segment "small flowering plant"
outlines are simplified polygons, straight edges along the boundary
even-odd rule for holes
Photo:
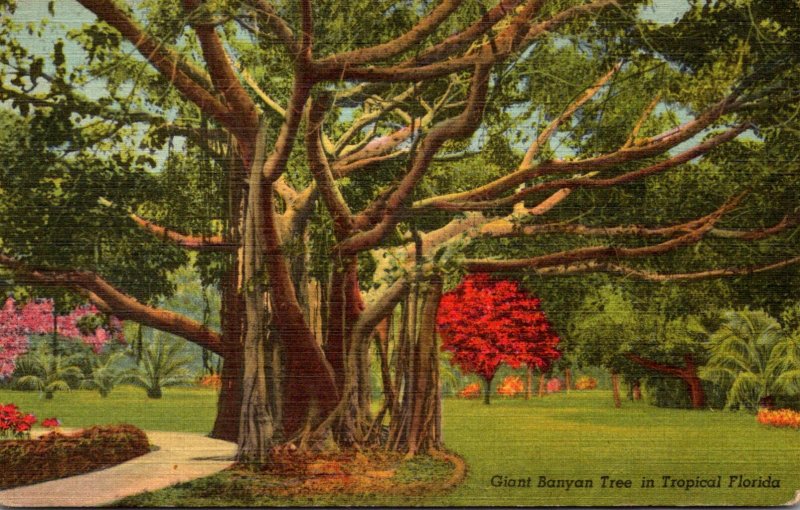
[[[32,426],[38,421],[35,415],[28,413],[22,413],[17,406],[13,404],[0,404],[0,438],[9,438],[16,439],[29,438]]]
[[[58,419],[54,417],[44,419],[41,423],[41,425],[46,428],[54,429],[60,427],[61,423]]]
[[[460,398],[477,398],[480,394],[481,388],[479,383],[472,383],[464,387],[459,393]]]
[[[762,424],[777,427],[800,429],[800,412],[787,409],[772,410],[763,408],[758,411],[757,417],[757,421]]]
[[[517,376],[508,376],[503,379],[501,385],[497,388],[497,393],[503,396],[512,397],[524,390],[523,381]]]

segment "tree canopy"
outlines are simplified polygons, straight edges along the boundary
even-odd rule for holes
[[[692,1],[674,24],[643,19],[644,0],[443,0],[439,2],[204,0],[121,2],[101,0],[20,4],[2,0],[0,27],[0,99],[3,103],[0,169],[0,262],[10,285],[65,290],[115,316],[178,335],[226,358],[215,435],[240,439],[240,458],[265,462],[270,444],[283,440],[308,445],[332,434],[341,445],[370,442],[379,426],[366,397],[370,342],[398,305],[419,325],[407,333],[409,361],[432,355],[432,317],[443,289],[467,273],[510,273],[527,282],[596,272],[648,282],[696,281],[723,276],[766,287],[781,270],[779,303],[796,277],[797,173],[793,168],[797,144],[797,29],[784,21],[800,17],[796,1]],[[189,263],[221,293],[219,330],[157,304],[173,291],[168,274]],[[408,422],[394,447],[412,453],[439,444],[435,418]],[[434,388],[435,372],[404,389]],[[435,407],[434,393],[406,405]],[[81,23],[60,27],[60,12]]]

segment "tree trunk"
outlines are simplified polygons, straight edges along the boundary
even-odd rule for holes
[[[684,367],[666,365],[634,354],[629,354],[625,356],[633,362],[657,372],[677,377],[684,381],[687,386],[693,409],[702,409],[705,405],[705,396],[701,381],[697,373],[697,366],[691,354],[684,355]]]
[[[236,442],[239,434],[239,421],[242,404],[242,376],[243,352],[241,348],[236,349],[232,344],[226,351],[220,375],[221,383],[217,406],[217,415],[211,434],[213,438]]]
[[[571,389],[572,383],[572,373],[570,368],[566,368],[565,371],[565,385],[566,393],[569,394]]]
[[[337,387],[341,393],[344,387],[345,371],[346,344],[359,313],[358,305],[355,301],[354,291],[358,291],[357,268],[357,261],[355,257],[350,257],[337,267],[334,267],[331,277],[328,308],[327,332],[324,347],[325,356],[334,371]]]
[[[265,352],[267,309],[266,292],[262,270],[264,259],[265,243],[263,238],[264,210],[264,188],[262,184],[263,146],[250,174],[249,191],[245,219],[243,254],[243,268],[242,293],[244,297],[245,318],[243,356],[243,379],[237,461],[261,464],[268,463],[269,450],[272,445],[274,426],[273,419],[269,412],[269,406],[265,365],[267,361]],[[263,141],[259,139],[259,145],[263,145]]]
[[[705,405],[705,394],[702,386],[702,382],[697,373],[697,367],[691,355],[684,356],[685,366],[681,377],[686,383],[688,385],[693,409],[702,409]]]
[[[241,252],[237,251],[228,257],[228,266],[222,276],[220,284],[221,294],[220,324],[222,335],[222,343],[226,352],[219,358],[223,365],[218,367],[221,383],[217,407],[217,414],[211,437],[234,442],[238,441],[240,430],[240,418],[243,402],[243,345],[244,305],[240,291]],[[226,227],[224,233],[224,240],[233,244],[239,244],[244,226],[242,222],[245,204],[243,183],[246,174],[238,157],[238,150],[232,138],[228,142],[228,160],[226,166]]]
[[[611,378],[613,394],[614,404],[615,408],[621,408],[620,386],[619,373],[613,372],[611,374]]]
[[[429,289],[425,292],[418,333],[411,346],[408,366],[401,370],[405,378],[399,415],[393,415],[389,433],[389,449],[404,452],[409,456],[441,448],[441,435],[439,427],[440,415],[440,395],[438,365],[438,345],[435,326],[437,312],[442,290],[442,279],[435,275],[431,280]],[[416,300],[411,292],[407,307],[412,309],[416,307]],[[409,322],[406,333],[413,331],[413,323]]]
[[[532,390],[533,368],[530,366],[526,366],[526,381],[525,400],[530,400],[532,395]]]
[[[538,385],[538,397],[541,398],[545,396],[546,389],[545,374],[542,370],[539,374]]]
[[[492,383],[492,379],[490,378],[485,378],[484,380],[483,378],[484,384],[484,398],[483,403],[486,405],[490,405],[491,387]]]

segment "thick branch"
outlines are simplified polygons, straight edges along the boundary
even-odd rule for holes
[[[306,130],[306,145],[309,168],[316,182],[321,197],[331,215],[334,225],[334,229],[337,239],[341,239],[349,233],[352,227],[352,219],[350,210],[338,189],[323,149],[322,142],[322,125],[330,100],[321,99],[313,102],[309,115],[308,124]]]
[[[265,0],[246,0],[266,22],[269,28],[280,40],[294,58],[298,57],[300,53],[300,47],[290,27],[283,18],[279,16],[271,4]]]
[[[507,220],[499,220],[486,225],[479,231],[482,237],[504,237],[533,236],[553,234],[566,234],[584,236],[607,236],[668,237],[688,232],[696,228],[711,216],[705,217],[674,225],[661,227],[647,227],[640,225],[588,226],[583,224],[558,222],[519,226]],[[773,226],[757,229],[744,229],[740,230],[712,228],[707,235],[722,238],[748,241],[759,240],[776,234],[800,224],[800,216],[786,216]]]
[[[424,17],[413,27],[402,35],[390,41],[370,47],[345,52],[322,59],[319,63],[324,66],[347,66],[358,65],[376,61],[387,60],[406,51],[420,42],[429,35],[461,5],[462,0],[444,0],[431,11],[428,15]]]
[[[516,172],[472,191],[431,198],[420,201],[415,204],[416,209],[428,207],[461,210],[477,210],[511,206],[531,195],[560,188],[598,188],[615,186],[627,183],[668,170],[690,161],[735,138],[750,126],[742,124],[715,136],[677,155],[652,165],[611,178],[603,179],[585,178],[552,180],[525,188],[512,195],[494,200],[478,201],[474,199],[491,197],[526,179],[525,172]],[[596,171],[654,155],[652,147],[648,146],[645,150],[623,149],[614,153],[578,161],[555,161],[545,162],[537,166],[535,174],[574,172],[579,172],[591,169]],[[680,142],[673,140],[664,146],[665,139],[654,144],[660,147],[656,154],[663,152]]]
[[[509,27],[474,51],[466,55],[415,67],[398,66],[378,67],[349,67],[340,64],[316,65],[315,75],[322,80],[358,80],[371,82],[376,81],[391,82],[429,80],[460,72],[479,65],[492,65],[502,61],[541,35],[550,31],[579,15],[617,4],[617,0],[596,0],[578,7],[567,9],[550,19],[532,27],[528,25],[543,4],[543,0],[532,0],[512,20]]]
[[[223,237],[218,235],[207,237],[187,235],[164,227],[147,220],[134,213],[129,213],[129,217],[139,226],[143,229],[151,233],[156,237],[176,244],[181,247],[192,250],[213,252],[211,251],[230,252],[236,250],[236,246],[223,240]]]
[[[393,97],[379,108],[371,112],[363,114],[351,124],[351,125],[334,144],[334,151],[337,155],[343,152],[348,142],[355,136],[365,127],[381,118],[389,112],[397,108],[399,104],[406,100],[419,90],[419,84],[415,84],[399,94]]]
[[[188,99],[193,102],[202,110],[217,119],[223,126],[234,128],[238,119],[210,92],[210,81],[202,72],[182,60],[178,54],[144,32],[142,28],[109,0],[78,0],[82,5],[118,31],[126,39],[133,44],[138,52]]]
[[[234,71],[229,58],[217,33],[214,24],[194,23],[193,28],[198,37],[210,76],[215,89],[224,97],[228,105],[229,110],[236,112],[236,116],[227,127],[239,137],[240,145],[243,140],[248,146],[248,154],[258,128],[258,115],[256,106],[239,81]],[[200,5],[200,0],[183,0],[184,9],[189,12],[195,11]]]
[[[303,113],[304,107],[309,95],[309,87],[303,76],[296,76],[286,117],[275,143],[275,147],[263,166],[264,177],[270,185],[277,181],[286,169],[286,164],[293,147]]]
[[[629,353],[624,356],[631,361],[651,370],[678,377],[684,376],[685,372],[685,368],[663,364],[631,353]]]
[[[380,219],[369,230],[354,235],[338,246],[342,253],[352,253],[375,246],[399,222],[399,214],[416,185],[426,172],[436,152],[448,139],[462,139],[472,134],[481,122],[491,71],[491,66],[479,66],[474,72],[467,105],[460,115],[443,121],[436,125],[422,141],[414,154],[410,169],[384,203],[380,201],[375,202],[355,218],[356,227],[371,225],[376,212]]]
[[[434,62],[465,49],[473,42],[487,32],[516,8],[522,0],[501,0],[497,5],[485,13],[482,17],[460,32],[454,34],[437,44],[424,50],[418,55],[403,64],[408,67],[416,67]]]
[[[621,67],[622,63],[619,63],[587,89],[563,111],[561,115],[552,121],[539,135],[535,141],[531,145],[527,151],[520,165],[520,168],[529,168],[533,163],[534,158],[538,153],[543,145],[553,136],[560,126],[566,121],[582,106],[593,97],[611,78]]]
[[[379,323],[386,318],[400,301],[407,294],[410,287],[410,283],[407,278],[401,277],[393,283],[391,287],[382,294],[378,301],[367,307],[360,315],[353,329],[352,336],[354,343],[365,342],[370,336]]]
[[[0,264],[12,270],[19,282],[43,285],[51,285],[87,291],[90,297],[96,300],[99,306],[121,319],[132,320],[147,326],[182,337],[222,356],[226,354],[220,336],[203,325],[177,313],[144,305],[134,298],[118,290],[99,276],[91,272],[66,270],[62,271],[32,269],[10,257],[0,254]]]
[[[566,265],[537,269],[535,273],[541,275],[556,276],[595,272],[601,272],[617,274],[626,277],[655,282],[690,281],[724,277],[747,276],[755,274],[785,268],[800,263],[800,255],[771,263],[730,268],[720,268],[701,271],[680,273],[664,273],[653,271],[642,270],[614,263],[592,261],[584,264]]]
[[[722,216],[736,206],[741,199],[743,195],[739,195],[729,201],[710,215],[694,229],[687,233],[669,240],[653,245],[635,248],[612,246],[594,246],[579,248],[523,259],[494,260],[486,259],[474,259],[465,261],[465,266],[469,272],[490,272],[512,270],[529,268],[534,269],[574,264],[578,262],[609,259],[635,258],[661,254],[698,242],[714,225]]]

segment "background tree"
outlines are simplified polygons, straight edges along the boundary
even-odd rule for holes
[[[760,406],[774,407],[776,397],[783,395],[795,395],[798,390],[797,384],[800,379],[800,343],[795,335],[787,335],[777,320],[762,311],[741,310],[725,312],[723,325],[711,336],[710,355],[708,363],[700,372],[703,377],[729,386],[726,408],[741,406],[754,411]]]
[[[454,290],[443,294],[437,316],[438,333],[443,337],[442,349],[453,353],[450,361],[464,372],[478,374],[484,380],[484,403],[489,405],[492,381],[500,365],[505,364],[513,368],[526,366],[544,370],[561,355],[557,349],[559,340],[539,306],[540,300],[523,291],[516,282],[493,279],[485,274],[468,275]]]
[[[651,281],[747,276],[786,268],[800,260],[793,242],[796,172],[786,171],[787,149],[796,145],[790,106],[796,89],[795,31],[775,23],[765,2],[721,3],[711,12],[694,3],[677,25],[662,27],[638,19],[643,2],[631,0],[473,2],[454,0],[431,5],[414,2],[392,5],[389,16],[368,2],[221,1],[141,2],[134,7],[104,0],[63,4],[91,22],[66,33],[40,23],[27,27],[6,15],[0,25],[1,98],[14,112],[7,121],[20,127],[1,140],[19,150],[0,165],[3,201],[0,210],[1,262],[14,284],[64,288],[106,312],[183,337],[225,358],[215,436],[239,439],[240,459],[265,463],[273,442],[320,443],[331,434],[341,445],[367,444],[381,423],[372,418],[367,396],[371,338],[398,305],[413,326],[391,349],[407,353],[394,375],[401,402],[421,411],[389,413],[397,450],[415,453],[435,431],[435,418],[396,422],[411,416],[435,416],[435,314],[447,270],[524,274],[528,278],[602,272]],[[168,274],[189,262],[192,251],[200,252],[192,265],[220,294],[220,330],[157,305],[159,296],[172,294]],[[673,189],[674,202],[646,217],[631,214],[630,196],[649,188]],[[699,207],[683,210],[681,192],[704,190],[691,177],[719,171],[726,185]],[[704,29],[731,15],[755,15],[721,40]],[[748,26],[770,25],[770,38],[750,46]],[[701,54],[677,51],[689,39],[714,51]],[[796,19],[797,5],[781,2],[786,19]],[[53,49],[48,56],[34,49],[38,37]],[[203,214],[185,215],[186,204],[199,205]],[[417,359],[431,371],[407,371]],[[745,258],[747,243],[760,247]]]

